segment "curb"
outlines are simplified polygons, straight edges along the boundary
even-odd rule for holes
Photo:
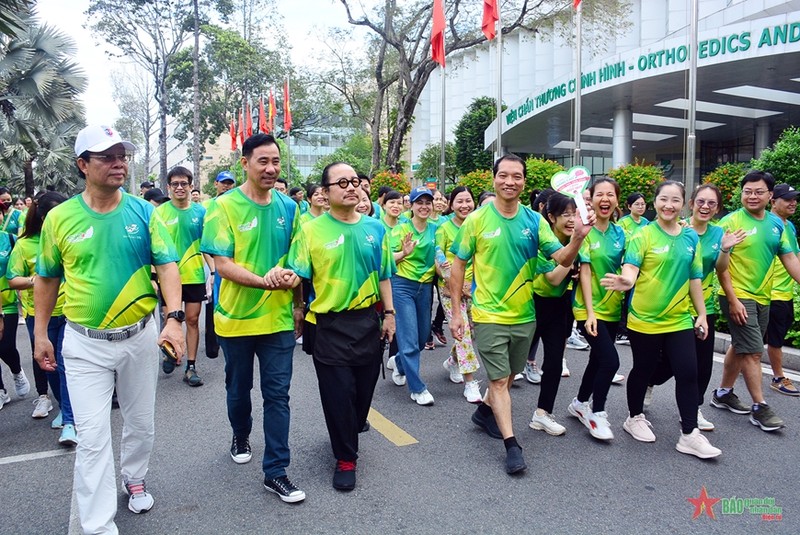
[[[800,350],[791,347],[783,346],[783,367],[789,370],[795,371],[800,370]],[[715,337],[714,352],[724,355],[731,344],[730,339],[730,335],[725,333],[716,333]],[[766,365],[770,364],[766,351],[762,351],[761,362]]]

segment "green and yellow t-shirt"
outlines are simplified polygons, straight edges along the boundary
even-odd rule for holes
[[[597,319],[609,322],[619,321],[621,316],[621,306],[624,295],[620,292],[608,290],[600,285],[600,280],[608,273],[620,274],[625,244],[625,237],[623,229],[614,223],[610,223],[606,231],[602,232],[595,227],[590,230],[581,247],[579,254],[579,263],[591,264],[591,272],[592,302],[594,313]],[[585,321],[588,317],[585,301],[580,283],[578,283],[573,304],[573,312],[576,320]]]
[[[450,250],[463,261],[473,260],[473,276],[472,309],[473,320],[477,323],[512,325],[535,321],[535,314],[532,297],[534,276],[537,270],[537,258],[540,250],[548,257],[563,247],[540,214],[521,204],[515,217],[507,218],[499,213],[492,202],[469,214],[461,227]]]
[[[22,212],[15,208],[11,208],[7,214],[3,217],[2,224],[0,224],[0,230],[7,232],[15,237],[19,234],[19,230],[24,224],[24,218],[22,218]]]
[[[383,213],[384,211],[381,206],[377,202],[373,201],[372,203],[373,207],[373,213],[371,217],[377,220],[382,221],[383,219]]]
[[[780,258],[776,257],[773,262],[771,275],[772,281],[772,288],[770,296],[772,301],[792,301],[793,297],[793,287],[795,282],[786,270]],[[794,225],[791,221],[786,221],[786,231],[792,251],[797,255],[799,251],[796,230]]]
[[[315,298],[310,305],[310,312],[314,314],[362,309],[373,305],[381,299],[379,281],[388,279],[394,274],[395,268],[388,237],[381,223],[369,217],[361,217],[357,223],[347,223],[337,220],[329,214],[324,214],[300,227],[289,251],[287,266],[303,278],[311,280],[315,293]]]
[[[422,283],[431,283],[435,274],[435,241],[436,225],[428,223],[422,232],[418,231],[410,220],[409,222],[399,224],[393,229],[390,241],[394,243],[394,252],[402,251],[402,239],[410,232],[416,244],[411,253],[401,261],[397,263],[397,275],[410,280]]]
[[[19,238],[11,253],[6,272],[7,279],[11,280],[18,277],[28,278],[35,274],[35,265],[39,251],[40,235]],[[19,291],[20,299],[25,316],[34,316],[34,293],[33,288],[27,288]],[[63,316],[64,294],[63,280],[58,292],[57,301],[51,316]]]
[[[627,245],[624,263],[639,267],[639,275],[633,287],[627,324],[628,328],[634,331],[647,334],[659,334],[693,329],[689,288],[689,279],[702,279],[703,265],[698,236],[692,228],[682,227],[680,234],[673,236],[665,232],[657,222],[634,233]]]
[[[715,267],[719,256],[724,232],[722,228],[716,225],[709,224],[705,233],[699,236],[700,247],[700,251],[702,255],[703,292],[707,315],[720,314],[719,302],[713,290],[717,276]],[[690,311],[693,316],[697,316],[693,305],[690,302]]]
[[[310,210],[306,212],[301,214],[298,220],[298,226],[302,226],[306,223],[315,219],[318,216],[314,216],[313,214]]]
[[[18,314],[17,303],[17,295],[15,291],[10,289],[6,275],[6,273],[13,247],[10,235],[6,232],[0,231],[0,295],[2,299],[2,309],[4,314]]]
[[[237,188],[216,199],[207,213],[201,243],[201,252],[230,258],[238,265],[257,275],[263,275],[277,265],[285,266],[286,256],[299,221],[299,207],[294,200],[273,190],[270,203],[266,205],[257,204]],[[292,289],[268,290],[240,285],[228,279],[222,278],[214,315],[217,334],[228,337],[268,334],[293,330],[292,303]]]
[[[445,255],[447,262],[452,265],[455,255],[451,250],[452,246],[455,242],[456,236],[460,228],[452,220],[448,220],[438,227],[435,236],[436,244]],[[467,262],[465,269],[464,282],[471,283],[473,279],[473,271],[472,260]],[[439,278],[439,286],[445,286],[445,281]]]
[[[112,212],[101,214],[93,211],[86,205],[82,196],[78,195],[59,205],[49,212],[42,229],[36,271],[41,277],[64,278],[65,302],[63,312],[67,319],[84,327],[96,329],[115,329],[134,324],[153,311],[158,299],[151,283],[151,265],[160,265],[178,261],[178,255],[164,224],[152,205],[142,199],[123,193],[119,204]]]
[[[200,249],[200,240],[202,235],[204,218],[206,211],[199,203],[191,203],[187,209],[179,209],[171,202],[166,202],[156,209],[158,213],[164,222],[180,257],[178,264],[182,284],[201,284],[205,283],[204,262]]]
[[[617,224],[621,227],[625,234],[626,239],[629,239],[633,233],[647,226],[651,222],[646,218],[641,216],[638,224],[629,213],[618,220]]]
[[[572,278],[568,275],[556,286],[552,285],[545,275],[554,271],[559,264],[555,261],[548,257],[540,250],[538,255],[537,266],[537,271],[534,279],[534,283],[533,287],[534,293],[540,296],[553,298],[563,296],[569,289]]]
[[[772,281],[769,275],[776,256],[794,252],[785,226],[780,218],[771,212],[765,212],[765,217],[760,220],[755,218],[743,207],[724,217],[719,225],[726,231],[745,230],[747,237],[740,243],[732,248],[729,269],[735,296],[740,299],[751,299],[762,305],[769,305],[771,298]],[[724,296],[724,291],[720,289],[719,294]]]

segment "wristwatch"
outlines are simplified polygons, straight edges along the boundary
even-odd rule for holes
[[[186,315],[185,317],[185,312],[182,310],[177,310],[175,311],[170,312],[166,315],[166,319],[174,319],[182,323],[185,321]]]
[[[386,309],[383,311],[384,315],[396,315],[396,313],[394,309]]]

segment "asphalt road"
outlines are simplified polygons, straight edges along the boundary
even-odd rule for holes
[[[674,451],[679,432],[672,382],[658,388],[648,416],[658,440],[652,444],[636,443],[621,427],[626,414],[625,387],[613,386],[607,406],[616,439],[609,443],[596,442],[578,421],[567,416],[566,405],[575,396],[588,352],[567,351],[572,377],[562,380],[554,415],[568,428],[565,436],[553,437],[527,427],[540,387],[521,381],[513,388],[514,426],[530,469],[520,477],[510,477],[503,471],[504,449],[501,442],[487,437],[469,421],[474,408],[463,399],[461,386],[450,383],[441,365],[446,355],[445,347],[423,353],[423,376],[436,400],[433,407],[419,407],[388,377],[377,385],[373,408],[418,442],[397,447],[375,428],[362,435],[356,491],[337,493],[330,484],[334,464],[321,411],[313,365],[299,347],[295,352],[291,402],[292,410],[290,478],[308,493],[303,504],[287,505],[263,490],[260,457],[263,452],[260,403],[254,403],[253,463],[234,465],[228,454],[231,435],[225,408],[223,359],[208,360],[202,351],[198,369],[206,385],[192,389],[182,382],[180,374],[159,375],[156,442],[146,483],[157,503],[147,515],[130,514],[121,492],[117,522],[123,534],[195,533],[346,534],[555,533],[790,533],[800,527],[797,490],[799,400],[766,390],[767,399],[788,424],[784,430],[768,434],[749,424],[748,418],[705,406],[702,411],[718,428],[708,438],[724,452],[718,460],[704,461]],[[15,399],[0,412],[0,534],[47,534],[77,532],[71,498],[73,454],[57,445],[58,432],[50,429],[48,420],[31,419],[33,392],[24,400]],[[718,502],[694,520],[695,506],[688,499],[698,498],[704,486],[710,498],[769,498],[781,511],[781,521],[768,521],[744,508],[740,514],[726,514],[738,501]],[[22,328],[17,341],[31,382],[30,345]],[[116,457],[122,420],[119,411],[112,411]],[[623,374],[631,367],[629,347],[619,347]],[[14,388],[7,366],[2,366],[4,382]],[[721,364],[715,364],[712,386],[719,381]],[[743,383],[736,390],[748,401]]]

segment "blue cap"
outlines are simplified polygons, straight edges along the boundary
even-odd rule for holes
[[[217,175],[215,180],[218,182],[230,181],[235,183],[235,179],[233,174],[229,171],[225,170],[226,171],[222,171]]]
[[[415,188],[410,192],[409,197],[409,201],[412,203],[416,202],[420,197],[425,196],[429,196],[433,201],[433,194],[431,190],[424,186],[419,187]]]

